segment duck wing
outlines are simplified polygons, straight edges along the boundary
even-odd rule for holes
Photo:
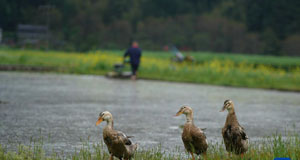
[[[133,144],[130,140],[129,138],[134,137],[132,136],[128,136],[124,133],[120,131],[117,131],[118,139],[120,139],[122,141],[123,145],[126,149],[126,151],[124,155],[124,159],[130,159],[133,155],[138,146],[137,144]]]
[[[235,126],[237,127],[232,127],[231,131],[232,137],[232,141],[233,139],[234,144],[236,144],[243,140],[247,140],[248,138],[248,137],[245,132],[244,128],[240,126]]]
[[[128,136],[124,133],[120,131],[117,131],[117,136],[120,137],[118,138],[122,140],[125,145],[131,145],[132,143],[129,138],[133,137],[132,136]]]
[[[199,128],[203,131],[204,131],[208,128]]]
[[[208,147],[206,136],[204,132],[199,128],[198,128],[195,126],[194,125],[191,129],[191,134],[192,142],[191,142],[194,148],[196,154],[200,154],[206,152],[206,151]]]
[[[137,147],[137,144],[133,145],[126,134],[120,131],[114,130],[106,130],[103,134],[104,141],[107,146],[110,153],[119,158],[127,158],[132,156]]]
[[[240,126],[239,130],[243,140],[247,140],[248,138],[248,137],[245,132],[244,128]]]
[[[235,152],[236,154],[240,154],[246,152],[248,149],[248,137],[243,127],[239,126],[234,128],[233,129],[233,137],[235,148]]]
[[[222,133],[225,145],[227,151],[233,152],[233,151],[237,154],[243,153],[247,151],[248,147],[248,137],[244,129],[244,128],[239,125],[235,126],[227,125],[222,129]]]
[[[232,140],[233,138],[232,129],[231,125],[226,125],[222,130],[222,134],[226,150],[230,152],[234,151],[233,150],[232,144],[233,144]]]

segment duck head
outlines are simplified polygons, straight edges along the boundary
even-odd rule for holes
[[[233,101],[229,100],[225,100],[224,103],[223,107],[220,112],[222,112],[226,109],[229,111],[227,112],[231,112],[230,113],[234,111],[234,106]]]
[[[182,106],[178,112],[177,112],[175,116],[178,116],[182,114],[188,115],[192,113],[193,112],[191,107],[187,106]]]
[[[191,107],[187,106],[182,106],[178,112],[177,112],[175,116],[180,116],[178,115],[185,114],[186,116],[186,122],[188,123],[193,122],[193,111]]]
[[[110,112],[106,111],[103,112],[102,111],[99,115],[98,119],[96,123],[96,127],[98,125],[103,121],[109,122],[108,123],[112,121],[112,114]]]

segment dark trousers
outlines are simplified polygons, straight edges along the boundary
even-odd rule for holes
[[[131,64],[132,75],[136,75],[137,69],[138,71],[139,64]]]

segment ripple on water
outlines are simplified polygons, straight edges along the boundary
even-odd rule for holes
[[[164,150],[173,150],[175,146],[183,147],[180,127],[185,121],[184,115],[173,119],[174,115],[182,105],[190,105],[194,111],[194,124],[201,128],[208,128],[205,132],[210,143],[222,143],[221,130],[226,118],[226,112],[220,113],[219,111],[225,99],[230,99],[234,101],[239,122],[245,129],[251,141],[259,140],[265,136],[271,136],[274,132],[283,133],[290,131],[300,132],[300,115],[300,104],[299,93],[291,92],[284,92],[256,89],[222,87],[203,85],[138,80],[136,83],[129,80],[114,80],[99,76],[87,76],[48,74],[5,72],[0,72],[0,144],[8,144],[13,141],[25,143],[29,141],[31,137],[50,137],[49,143],[45,142],[47,146],[71,152],[82,143],[82,139],[89,139],[90,143],[99,143],[102,139],[102,130],[105,123],[96,127],[95,122],[100,112],[108,110],[113,114],[116,128],[124,132],[128,135],[134,135],[133,142],[137,142],[141,148],[149,148],[161,145]]]

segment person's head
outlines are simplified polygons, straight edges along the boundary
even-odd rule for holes
[[[136,48],[140,47],[139,46],[137,41],[133,41],[132,43],[132,47]]]

